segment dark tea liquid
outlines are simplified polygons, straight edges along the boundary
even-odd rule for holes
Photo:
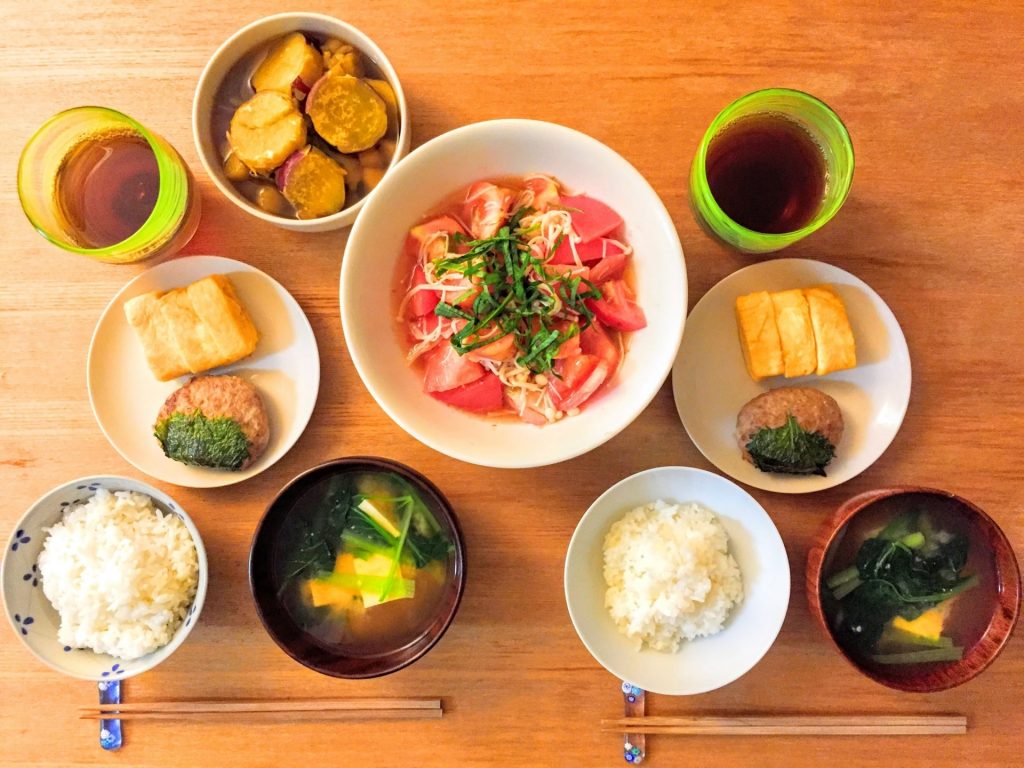
[[[159,190],[159,172],[155,154],[145,139],[135,134],[108,134],[82,143],[69,155],[57,177],[56,186],[57,203],[62,210],[71,235],[81,248],[104,248],[123,241],[136,232],[145,222],[154,208]]]
[[[766,114],[740,118],[714,137],[709,145],[706,158],[706,174],[711,192],[717,203],[731,219],[746,228],[760,233],[777,234],[795,231],[807,225],[817,213],[824,197],[826,174],[825,158],[818,144],[802,126],[781,116]]]

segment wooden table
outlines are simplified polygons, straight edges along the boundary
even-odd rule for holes
[[[166,488],[191,512],[204,534],[211,568],[210,591],[201,621],[185,645],[158,669],[126,684],[128,699],[368,695],[445,697],[443,722],[373,726],[258,726],[129,724],[121,753],[101,752],[95,724],[75,720],[76,706],[96,703],[95,687],[59,676],[32,658],[7,628],[0,629],[0,765],[267,766],[620,765],[620,738],[599,733],[598,721],[622,714],[618,683],[592,660],[573,632],[562,596],[563,553],[580,514],[611,483],[638,470],[671,463],[710,468],[680,427],[668,383],[635,424],[608,444],[570,463],[536,470],[492,472],[445,458],[404,435],[372,401],[346,355],[338,318],[337,281],[345,234],[298,235],[260,223],[223,199],[199,168],[189,126],[193,87],[209,54],[240,25],[285,8],[273,1],[69,2],[2,0],[0,70],[5,117],[0,123],[0,228],[5,238],[0,296],[0,529],[5,535],[31,501],[57,483],[89,473],[140,475],[107,444],[90,413],[83,370],[95,320],[113,293],[143,267],[115,267],[64,254],[35,235],[20,212],[13,180],[19,151],[34,129],[53,112],[84,103],[123,109],[171,141],[195,170],[203,193],[203,223],[186,253],[224,255],[249,262],[281,280],[308,313],[321,349],[323,373],[318,407],[301,441],[277,466],[240,486],[210,491]],[[1024,690],[1024,645],[1018,637],[982,678],[949,692],[925,696],[889,692],[848,668],[813,624],[802,590],[803,559],[819,521],[851,494],[892,483],[936,485],[963,493],[994,515],[1020,550],[1024,537],[1020,391],[1024,381],[1021,241],[1024,143],[1020,53],[1024,14],[1021,3],[729,2],[359,2],[320,5],[367,31],[391,57],[408,92],[417,144],[470,121],[511,116],[558,121],[592,134],[630,159],[661,194],[679,228],[689,267],[691,305],[720,279],[750,261],[705,238],[688,212],[685,178],[694,147],[713,115],[735,97],[760,87],[785,85],[816,93],[837,109],[853,134],[858,167],[851,197],[831,225],[785,254],[828,260],[864,278],[887,300],[904,327],[914,366],[914,392],[901,434],[875,467],[841,487],[802,498],[752,491],[770,512],[785,539],[794,575],[790,612],[774,648],[752,672],[723,690],[690,699],[652,698],[648,710],[658,714],[711,712],[966,713],[971,727],[966,738],[650,738],[651,765],[752,766],[874,765],[879,760],[903,766],[1019,766]],[[296,473],[324,459],[357,453],[389,456],[425,471],[449,495],[465,527],[471,563],[465,599],[453,628],[427,658],[406,671],[372,682],[341,682],[309,672],[280,653],[256,619],[245,578],[250,535],[268,499]]]

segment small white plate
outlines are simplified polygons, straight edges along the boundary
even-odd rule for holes
[[[187,487],[218,487],[240,482],[267,469],[287,453],[303,432],[313,412],[319,388],[320,365],[315,336],[301,308],[284,287],[258,269],[235,260],[213,256],[191,256],[171,260],[150,269],[127,283],[106,307],[94,331],[88,355],[87,378],[90,401],[99,426],[115,449],[136,468],[159,480]],[[227,274],[261,336],[254,354],[236,363],[207,372],[213,374],[232,374],[247,380],[259,389],[268,413],[271,433],[267,450],[252,466],[237,472],[189,466],[167,458],[153,435],[153,423],[166,398],[191,377],[187,376],[168,382],[159,382],[149,369],[140,344],[123,311],[126,300],[146,292],[181,287],[212,274]]]
[[[578,635],[593,657],[614,676],[654,693],[673,695],[693,695],[717,689],[743,676],[767,653],[781,629],[788,607],[790,591],[790,568],[783,541],[767,512],[749,494],[733,482],[711,472],[687,467],[660,467],[629,476],[603,493],[583,515],[569,544],[565,562],[564,585],[569,614]],[[633,508],[659,499],[678,503],[697,502],[714,512],[729,536],[729,552],[736,560],[742,576],[744,596],[718,634],[683,643],[678,652],[670,653],[646,649],[640,650],[618,630],[605,607],[606,584],[603,574],[603,543],[610,526]]]
[[[685,334],[673,370],[673,392],[678,413],[689,436],[704,456],[723,472],[752,487],[783,493],[806,493],[834,487],[860,474],[878,459],[893,440],[904,419],[911,393],[911,365],[906,340],[895,316],[878,294],[860,279],[835,266],[812,260],[780,259],[755,264],[735,272],[718,283],[698,302],[687,319]],[[830,374],[787,379],[780,377],[754,382],[745,367],[736,326],[735,298],[759,290],[773,291],[807,287],[824,283],[832,284],[844,301],[856,341],[858,367]],[[842,410],[845,428],[834,459],[826,468],[827,477],[765,474],[743,459],[735,437],[736,418],[743,405],[762,392],[785,386],[811,386],[833,396]]]

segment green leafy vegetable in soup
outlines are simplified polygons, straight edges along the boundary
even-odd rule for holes
[[[927,515],[909,511],[895,516],[882,530],[862,542],[851,565],[832,574],[825,582],[824,598],[831,605],[837,638],[842,645],[877,663],[887,665],[959,660],[964,650],[942,631],[953,607],[953,598],[979,584],[978,576],[964,573],[968,561],[969,545],[967,536],[936,529]]]
[[[825,476],[825,468],[835,456],[835,448],[821,433],[807,431],[802,428],[794,416],[790,413],[785,424],[777,428],[765,427],[755,433],[746,446],[755,466],[761,471],[800,475],[816,475]]]
[[[249,457],[249,442],[240,424],[233,419],[225,417],[207,418],[199,409],[189,413],[175,412],[155,424],[154,433],[167,457],[191,465],[222,469],[236,470],[243,466]]]
[[[275,550],[274,573],[280,599],[295,621],[314,637],[328,644],[370,644],[413,637],[432,616],[448,577],[449,558],[454,545],[418,492],[394,473],[339,472],[317,484],[299,500],[283,524]]]

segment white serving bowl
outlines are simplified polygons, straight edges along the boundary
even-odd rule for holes
[[[70,481],[54,488],[37,500],[20,519],[7,544],[0,573],[5,611],[13,629],[25,646],[40,660],[55,670],[79,679],[98,681],[129,678],[149,670],[167,658],[180,646],[197,622],[205,599],[208,581],[208,565],[202,539],[192,520],[174,500],[156,488],[140,481],[118,476],[91,476]],[[36,563],[46,537],[46,529],[59,521],[68,506],[86,500],[101,487],[110,491],[129,490],[149,495],[160,510],[176,515],[182,519],[190,533],[197,552],[199,571],[197,590],[186,619],[179,627],[168,644],[145,656],[129,661],[83,649],[71,649],[56,640],[60,617],[43,593]]]
[[[285,229],[304,232],[319,232],[339,229],[351,225],[369,196],[335,214],[315,219],[298,220],[267,213],[244,197],[226,176],[223,169],[223,160],[212,133],[211,119],[215,97],[225,77],[240,59],[258,47],[296,31],[337,38],[350,44],[374,62],[395,92],[399,114],[399,126],[395,152],[384,178],[408,150],[410,145],[411,129],[405,95],[395,70],[381,49],[366,35],[354,26],[324,14],[296,12],[278,14],[260,19],[240,29],[221,45],[209,60],[200,76],[193,101],[192,120],[193,135],[200,160],[207,173],[221,192],[236,205],[251,215]]]
[[[790,569],[782,539],[767,513],[750,495],[729,480],[709,472],[687,467],[660,467],[629,476],[603,493],[583,515],[570,541],[565,562],[564,583],[567,606],[576,632],[592,656],[613,675],[645,690],[668,695],[692,695],[714,690],[736,680],[752,668],[771,647],[782,625],[787,610],[790,591]],[[660,499],[675,503],[697,502],[715,512],[729,536],[729,551],[737,561],[743,580],[744,596],[719,634],[685,642],[676,654],[638,648],[617,629],[605,606],[606,583],[603,576],[603,541],[611,525],[632,508]]]
[[[607,146],[580,132],[548,122],[508,119],[473,124],[446,133],[416,149],[386,177],[368,201],[351,232],[342,263],[340,294],[341,315],[348,351],[367,389],[390,417],[413,437],[448,456],[479,465],[505,468],[543,466],[570,459],[603,444],[631,423],[652,400],[670,371],[682,334],[687,304],[685,259],[673,222],[655,191],[631,164]],[[632,335],[629,349],[611,387],[578,416],[540,427],[512,420],[480,417],[443,404],[422,391],[421,377],[407,365],[392,302],[397,266],[409,228],[448,197],[478,180],[538,173],[551,174],[572,191],[585,193],[612,206],[624,219],[626,240],[634,246],[637,300],[646,314],[648,326]]]

